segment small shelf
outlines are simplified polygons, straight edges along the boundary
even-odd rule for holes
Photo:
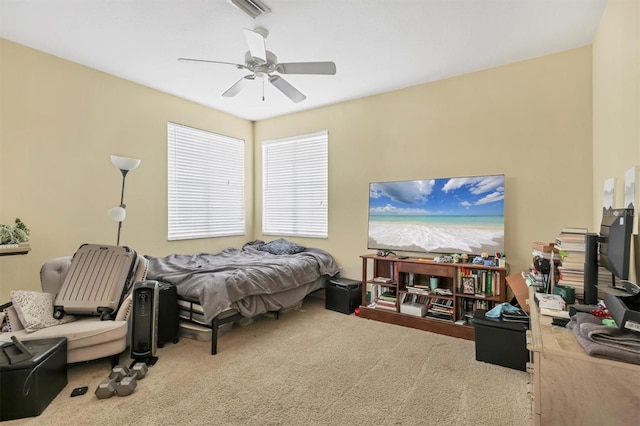
[[[6,244],[0,245],[0,256],[21,255],[27,254],[31,249],[30,243],[26,243],[12,244]]]

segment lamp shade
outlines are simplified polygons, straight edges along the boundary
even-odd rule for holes
[[[111,155],[111,160],[115,167],[121,170],[125,170],[127,171],[132,170],[138,167],[141,161],[142,160],[126,157],[122,157],[114,155]]]
[[[126,216],[126,212],[125,208],[118,206],[119,207],[114,207],[110,209],[109,208],[108,215],[115,221],[120,222],[124,221],[124,220]]]

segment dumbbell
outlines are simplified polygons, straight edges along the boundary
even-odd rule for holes
[[[115,393],[116,389],[116,383],[115,379],[106,379],[101,381],[96,389],[95,394],[98,399],[106,399],[110,397]]]
[[[137,386],[137,381],[135,377],[130,376],[124,378],[120,381],[116,383],[115,391],[118,396],[126,396],[130,395],[134,391]]]
[[[131,372],[126,366],[118,365],[113,367],[108,379],[103,380],[98,386],[95,392],[96,397],[99,399],[106,399],[116,394],[119,396],[126,396],[131,394],[137,386],[137,377],[143,378],[146,375],[147,369],[140,366],[133,365]]]
[[[113,367],[111,372],[109,376],[109,379],[113,379],[117,382],[121,381],[124,378],[129,376],[130,374],[129,370],[126,366],[122,365],[117,365]]]
[[[137,362],[130,368],[129,373],[129,375],[136,378],[138,380],[139,380],[143,379],[146,375],[148,371],[148,366],[143,362]]]

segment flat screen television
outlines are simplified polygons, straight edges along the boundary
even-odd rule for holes
[[[368,248],[380,251],[397,251],[410,252],[478,255],[482,253],[494,254],[504,252],[504,175],[488,175],[484,176],[459,177],[381,182],[372,182],[369,186]]]

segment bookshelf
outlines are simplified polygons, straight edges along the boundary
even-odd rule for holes
[[[427,259],[411,258],[383,257],[372,254],[361,255],[362,263],[362,303],[359,317],[381,321],[471,340],[475,338],[474,326],[469,321],[476,309],[490,309],[497,304],[506,301],[506,288],[505,284],[506,268],[485,266],[466,263],[437,263]]]

